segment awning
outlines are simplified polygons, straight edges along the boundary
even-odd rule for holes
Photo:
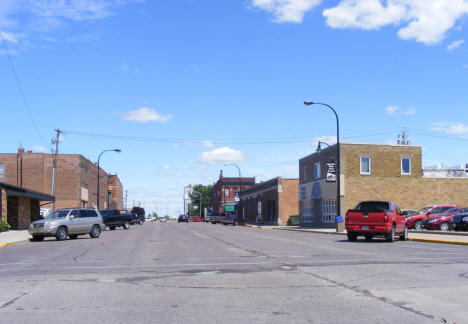
[[[32,190],[7,184],[5,183],[0,183],[0,187],[4,187],[7,189],[6,192],[7,197],[23,197],[28,198],[33,200],[46,201],[55,201],[55,197],[51,195]]]

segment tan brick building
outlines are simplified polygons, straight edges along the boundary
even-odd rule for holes
[[[411,208],[419,209],[425,206],[435,204],[452,204],[462,206],[468,206],[468,177],[463,172],[442,178],[431,175],[422,169],[422,146],[408,145],[340,143],[341,181],[341,208],[340,215],[344,216],[347,210],[354,207],[361,200],[390,200],[398,204],[402,209]],[[326,227],[335,228],[337,182],[326,182],[326,163],[336,158],[336,144],[330,148],[326,148],[320,153],[314,153],[299,160],[299,200],[301,219],[301,226]]]
[[[285,179],[278,177],[255,185],[242,191],[241,197],[243,214],[249,223],[255,223],[275,225],[287,225],[288,221],[291,216],[299,215],[298,196],[298,191],[299,179]]]
[[[55,187],[55,204],[54,209],[76,207],[89,207],[96,206],[97,199],[97,166],[89,160],[78,154],[58,154]],[[3,173],[0,172],[0,181],[16,186],[22,187],[44,193],[51,193],[52,185],[54,154],[33,153],[29,151],[25,153],[23,148],[19,148],[17,154],[5,153],[0,154],[0,169],[3,169]],[[108,174],[100,167],[100,204],[99,209],[103,209],[108,206],[107,202],[108,188]],[[116,196],[117,205],[122,206],[122,196]],[[45,201],[42,208],[50,208],[50,205],[45,205]],[[121,185],[119,180],[116,182]]]

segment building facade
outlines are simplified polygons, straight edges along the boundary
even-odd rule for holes
[[[55,176],[55,192],[54,190],[55,202],[54,209],[76,207],[95,207],[97,202],[97,165],[92,162],[81,155],[75,154],[59,154],[57,160],[57,168]],[[0,168],[3,169],[3,174],[0,174],[0,181],[16,186],[41,192],[48,193],[52,192],[53,167],[55,155],[51,154],[35,153],[31,151],[24,152],[24,148],[19,148],[17,154],[5,153],[0,154]],[[104,209],[108,207],[108,174],[100,167],[99,192],[100,190],[100,204],[99,209]],[[122,199],[117,197],[118,205],[122,207]],[[43,204],[44,208],[50,208],[50,204],[49,206]]]
[[[222,211],[233,213],[235,212],[235,192],[240,189],[242,192],[242,196],[244,190],[251,187],[255,184],[255,177],[243,177],[239,179],[239,177],[223,177],[223,172],[221,169],[218,181],[214,183],[210,191],[210,201],[211,205],[210,207],[211,211],[220,212],[224,212]]]
[[[242,191],[241,197],[243,214],[249,223],[255,223],[284,226],[288,224],[290,217],[299,215],[298,196],[298,191],[299,179],[285,179],[278,177],[273,179],[260,183]]]
[[[191,204],[191,200],[190,195],[192,194],[195,187],[199,186],[199,184],[185,184],[184,187],[184,214],[187,214],[189,211]]]
[[[341,209],[338,214],[344,216],[347,210],[355,207],[358,202],[365,200],[387,200],[394,201],[403,209],[413,208],[418,209],[428,205],[441,204],[449,204],[465,206],[467,202],[468,176],[435,177],[428,173],[424,174],[422,167],[422,146],[407,145],[340,143],[340,192]],[[327,182],[327,176],[326,167],[332,160],[336,161],[336,144],[330,148],[326,148],[320,153],[316,152],[299,160],[299,201],[301,226],[324,227],[335,228],[337,186],[337,182]]]
[[[114,175],[110,174],[108,176],[108,208],[113,209],[117,209],[122,210],[124,209],[123,202],[123,188],[120,180],[117,174]]]

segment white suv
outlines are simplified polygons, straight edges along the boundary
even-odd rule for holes
[[[31,223],[28,229],[28,233],[31,234],[34,241],[43,241],[45,237],[54,237],[59,241],[64,240],[68,237],[71,239],[76,239],[80,235],[84,235],[89,234],[91,238],[99,238],[101,231],[105,230],[105,224],[100,213],[96,210],[91,208],[71,208],[69,209],[61,209],[53,211],[45,218]]]

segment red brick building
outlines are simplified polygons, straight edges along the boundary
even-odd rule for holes
[[[123,203],[123,188],[120,180],[116,173],[115,175],[109,174],[108,177],[108,204],[108,208],[121,210],[124,208]]]
[[[243,214],[249,223],[257,223],[283,226],[287,224],[291,216],[295,216],[299,215],[298,192],[299,179],[285,179],[278,177],[273,179],[257,184],[243,191],[241,197]]]
[[[234,195],[235,191],[241,189],[242,192],[255,184],[255,177],[241,177],[243,178],[235,177],[223,177],[223,171],[221,170],[218,181],[214,183],[210,191],[211,205],[211,210],[216,212],[223,211],[229,212],[233,213],[235,204],[234,199]],[[240,184],[239,180],[242,182]]]
[[[89,160],[78,154],[58,154],[55,184],[55,205],[53,209],[75,207],[89,207],[96,206],[97,199],[97,166]],[[13,153],[4,153],[0,154],[0,171],[0,181],[9,184],[45,193],[51,193],[52,185],[54,154],[34,153],[28,151],[25,153],[23,148],[19,148],[17,154]],[[100,204],[99,209],[103,209],[108,207],[107,199],[108,197],[108,174],[100,167]],[[116,196],[116,203],[122,207],[122,196]],[[43,208],[50,208],[50,205],[43,205]],[[119,179],[116,183],[121,185]]]

